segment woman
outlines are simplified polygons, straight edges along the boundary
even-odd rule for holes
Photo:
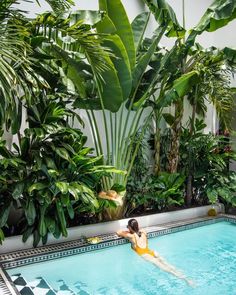
[[[157,266],[161,269],[165,271],[170,273],[175,276],[186,281],[189,285],[192,285],[192,282],[185,277],[182,273],[169,264],[156,252],[148,248],[148,244],[147,235],[144,230],[139,230],[139,226],[137,220],[135,219],[130,219],[127,226],[128,230],[129,231],[118,231],[117,234],[118,236],[123,237],[127,239],[131,242],[131,246],[134,251],[146,260],[152,263]]]

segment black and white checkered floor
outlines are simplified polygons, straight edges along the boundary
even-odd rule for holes
[[[49,285],[44,278],[40,277],[39,277],[32,281],[28,282],[23,278],[19,272],[18,274],[12,275],[11,278],[17,289],[20,293],[22,295],[75,295],[75,293],[65,284],[63,280],[59,281],[57,285],[60,285],[57,290],[56,290],[49,286]]]

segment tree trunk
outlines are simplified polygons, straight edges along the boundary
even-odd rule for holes
[[[185,202],[187,206],[190,206],[192,202],[193,194],[193,188],[194,172],[194,168],[192,164],[191,157],[192,153],[191,155],[190,153],[188,161],[189,165],[188,170],[187,185]],[[192,115],[190,123],[190,135],[192,136],[194,132],[195,128],[196,109],[196,105],[198,90],[198,86],[196,86],[193,104],[192,109]]]
[[[178,168],[179,160],[179,151],[180,141],[181,129],[181,125],[183,114],[183,100],[182,100],[175,104],[175,121],[172,127],[172,138],[170,148],[170,150],[168,154],[168,172],[171,173],[176,173]]]
[[[190,206],[192,201],[193,192],[193,188],[192,184],[193,180],[193,177],[191,173],[189,173],[187,180],[187,186],[186,195],[185,202],[187,206]]]

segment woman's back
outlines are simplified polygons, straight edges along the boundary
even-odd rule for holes
[[[134,243],[135,241],[134,247],[137,248],[137,247],[143,249],[144,249],[148,248],[148,244],[146,234],[144,232],[140,232],[140,235],[139,235],[136,233],[132,234],[134,235]]]

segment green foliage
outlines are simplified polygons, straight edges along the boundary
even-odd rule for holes
[[[101,166],[101,157],[93,157],[91,149],[84,146],[86,138],[79,129],[71,128],[67,122],[69,118],[74,116],[73,112],[66,108],[66,103],[60,100],[41,97],[41,102],[27,109],[29,126],[19,138],[19,144],[14,144],[15,151],[11,152],[6,147],[6,143],[1,139],[0,148],[0,153],[2,157],[0,160],[0,168],[2,172],[0,180],[0,229],[7,225],[7,221],[10,209],[13,205],[22,207],[24,212],[21,222],[23,237],[24,242],[30,234],[34,234],[34,245],[35,247],[41,239],[46,244],[48,232],[51,232],[57,239],[60,235],[67,236],[67,229],[68,221],[81,211],[90,212],[96,212],[99,207],[96,191],[102,176],[109,176],[112,167],[107,167]]]
[[[131,182],[127,188],[129,194],[127,198],[129,205],[127,211],[129,215],[132,211],[138,212],[141,210],[142,214],[145,211],[160,211],[167,210],[173,207],[180,206],[184,204],[184,194],[183,185],[186,177],[176,173],[171,174],[164,172],[156,176],[148,175],[142,182],[140,186],[134,186]]]
[[[174,12],[174,11],[170,5],[164,0],[144,0],[144,1],[147,5],[152,13],[153,13],[156,20],[159,24],[161,26],[166,26],[167,28],[167,36],[170,37],[183,37],[185,33],[185,28],[181,27]]]
[[[200,120],[196,120],[195,128],[192,134],[188,128],[183,128],[181,139],[180,152],[181,159],[179,168],[187,177],[190,173],[193,178],[193,197],[195,202],[204,203],[208,202],[213,203],[217,202],[218,200],[222,201],[226,204],[236,205],[234,196],[236,183],[235,180],[235,172],[229,171],[229,163],[236,158],[235,152],[232,151],[230,147],[230,143],[228,138],[222,135],[204,134],[203,129],[206,125]]]
[[[229,0],[215,0],[207,10],[201,19],[196,27],[194,27],[189,36],[186,43],[193,42],[197,35],[201,34],[205,31],[212,32],[220,28],[225,26],[236,17],[236,5],[235,1]]]
[[[1,98],[0,111],[0,122],[2,126],[5,122],[5,128],[15,135],[20,128],[22,113],[22,101],[31,101],[35,93],[42,89],[46,90],[49,86],[42,72],[35,71],[34,64],[36,60],[33,53],[37,44],[41,44],[45,39],[37,35],[32,43],[30,41],[30,21],[23,15],[22,11],[18,9],[18,1],[14,0],[2,0],[0,4],[0,32],[1,36],[0,45],[0,94]],[[73,2],[72,0],[48,0],[49,5],[53,8],[53,10],[61,13],[66,9],[68,9]],[[38,57],[40,56],[40,52],[37,51]],[[39,4],[40,0],[34,0]]]

